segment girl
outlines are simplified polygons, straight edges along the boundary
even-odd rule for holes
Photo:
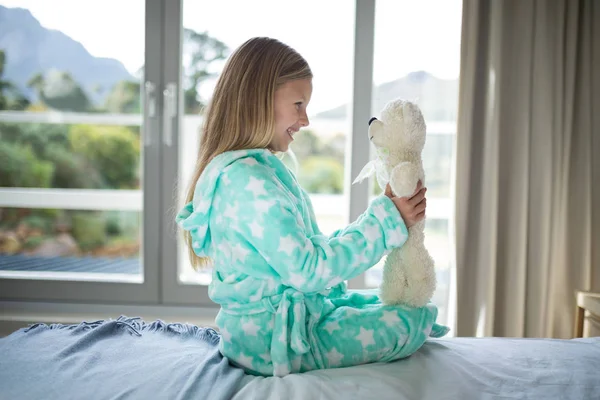
[[[420,348],[428,336],[437,337],[445,335],[449,328],[436,324],[437,308],[431,304],[422,308],[382,305],[375,292],[347,292],[344,281],[357,276],[375,264],[389,251],[404,244],[408,234],[407,228],[425,217],[425,188],[418,188],[412,198],[393,198],[390,190],[376,198],[355,222],[329,236],[320,233],[309,197],[292,174],[274,153],[285,152],[299,130],[309,124],[306,111],[312,95],[312,73],[307,63],[296,51],[276,40],[268,38],[253,38],[245,43],[230,56],[217,83],[211,103],[206,113],[196,169],[185,207],[177,216],[177,222],[185,230],[192,263],[195,267],[212,266],[213,273],[209,291],[210,298],[221,306],[216,322],[221,335],[220,350],[233,363],[251,374],[280,376],[309,370],[350,366],[364,363],[393,361],[410,355]]]

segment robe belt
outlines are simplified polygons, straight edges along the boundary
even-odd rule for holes
[[[282,293],[264,298],[259,301],[245,304],[225,304],[221,305],[223,311],[228,314],[237,315],[251,315],[266,312],[276,314],[272,342],[272,350],[281,349],[286,351],[287,346],[280,346],[288,343],[296,355],[301,355],[309,351],[310,347],[309,339],[307,335],[307,312],[313,316],[320,316],[325,303],[325,297],[333,298],[338,297],[345,292],[346,287],[344,283],[318,293],[302,293],[293,288],[287,288]],[[284,358],[288,356],[281,354]],[[272,358],[276,358],[275,353]],[[279,341],[280,345],[276,345]]]

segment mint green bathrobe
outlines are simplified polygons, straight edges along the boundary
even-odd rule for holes
[[[437,310],[433,303],[421,308],[382,305],[375,291],[352,292],[346,290],[345,281],[359,275],[374,265],[392,249],[403,245],[407,238],[406,226],[391,200],[383,195],[376,198],[356,221],[328,236],[320,233],[310,200],[289,169],[271,151],[259,149],[228,152],[215,157],[204,171],[196,186],[193,200],[177,215],[177,221],[182,228],[191,232],[193,249],[197,255],[210,257],[214,263],[212,282],[209,287],[209,297],[221,306],[216,322],[221,335],[220,350],[234,364],[252,374],[280,376],[317,369],[342,367],[372,362],[387,362],[409,356],[421,347],[428,337],[439,337],[448,333],[449,328],[436,324]]]

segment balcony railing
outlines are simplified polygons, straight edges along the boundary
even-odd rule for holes
[[[44,188],[0,188],[0,207],[43,208],[78,210],[108,210],[141,211],[143,202],[141,190],[60,189]],[[0,116],[0,123],[31,123],[142,126],[142,116],[134,114],[107,114],[56,112],[23,112],[1,111]],[[184,178],[190,175],[197,143],[193,139],[202,121],[202,117],[194,115],[185,115],[182,126],[188,141],[181,152],[183,160],[181,173]],[[341,201],[344,195],[331,195],[313,194],[311,197],[317,216],[345,216],[347,202]],[[311,119],[311,128],[323,135],[347,131],[346,120]],[[428,199],[428,217],[446,219],[450,214],[450,199]],[[451,135],[457,130],[453,122],[429,123],[428,128],[432,135]]]

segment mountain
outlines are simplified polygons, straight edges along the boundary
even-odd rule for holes
[[[458,79],[450,80],[440,79],[425,71],[413,72],[402,78],[376,86],[373,91],[373,104],[372,113],[377,116],[382,108],[390,101],[397,98],[402,98],[417,102],[427,121],[440,121],[455,120],[457,116],[458,98]],[[316,118],[332,119],[345,118],[347,114],[348,103],[315,115]]]
[[[70,73],[73,80],[79,84],[94,103],[101,102],[114,85],[118,82],[124,80],[137,81],[127,70],[122,63],[114,59],[93,57],[82,44],[59,31],[44,28],[34,16],[26,9],[0,6],[0,48],[6,52],[6,62],[4,74],[4,78],[16,84],[30,100],[34,100],[37,96],[34,90],[27,88],[27,84],[31,78],[40,73],[46,74],[51,71],[61,71]]]

